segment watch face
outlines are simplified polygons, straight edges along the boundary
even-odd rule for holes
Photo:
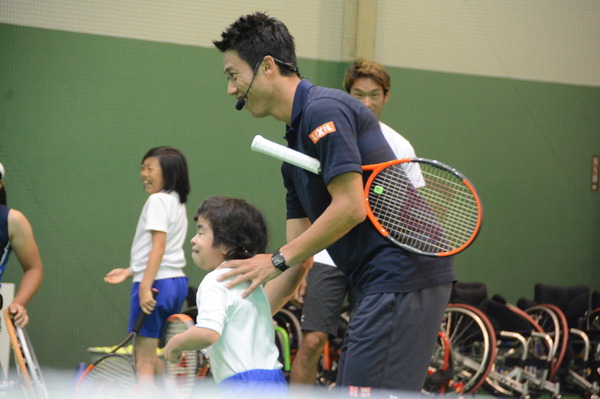
[[[283,255],[278,251],[272,255],[272,262],[275,267],[282,271],[285,271],[288,267],[285,262],[285,259]]]
[[[278,267],[285,264],[285,259],[284,259],[282,254],[280,253],[276,253],[276,254],[272,256],[272,261],[276,267]]]

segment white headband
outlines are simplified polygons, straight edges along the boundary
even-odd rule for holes
[[[2,180],[3,179],[5,175],[5,171],[3,166],[1,162],[0,164],[0,180]]]

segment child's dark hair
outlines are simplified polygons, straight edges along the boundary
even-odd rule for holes
[[[266,222],[261,212],[254,206],[242,199],[233,198],[222,196],[212,196],[202,202],[194,217],[195,222],[201,216],[209,222],[213,233],[213,246],[224,245],[227,249],[225,260],[238,259],[245,259],[266,251],[266,247],[268,240]]]
[[[294,39],[284,23],[263,13],[258,12],[243,16],[230,25],[221,35],[222,41],[212,41],[216,48],[220,51],[234,50],[238,52],[239,56],[251,66],[255,65],[266,56],[272,56],[278,65],[283,76],[300,75],[297,64]]]
[[[158,158],[162,171],[164,183],[164,190],[169,192],[174,191],[178,193],[181,204],[187,203],[187,198],[191,188],[190,185],[187,161],[185,155],[180,151],[174,148],[166,146],[161,146],[150,149],[143,157],[142,164],[147,158],[154,157]]]

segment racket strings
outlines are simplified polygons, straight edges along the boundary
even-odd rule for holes
[[[375,217],[381,225],[394,240],[423,252],[436,253],[452,251],[464,245],[475,232],[478,222],[478,204],[474,195],[458,176],[450,172],[427,163],[418,163],[425,185],[416,189],[411,183],[400,164],[396,164],[382,170],[374,178],[369,191],[369,204]]]
[[[198,370],[198,351],[184,351],[181,356],[181,361],[177,363],[166,362],[166,369],[167,375],[166,382],[172,391],[183,393],[191,391],[195,383],[196,378],[196,374]],[[187,330],[193,322],[186,323],[186,321],[179,319],[173,319],[168,321],[167,329],[165,334],[165,338],[167,342],[174,336]]]
[[[459,241],[463,241],[466,233],[469,237],[476,228],[478,222],[477,201],[471,190],[467,187],[459,177],[444,170],[426,164],[422,167],[422,171],[426,185],[419,193],[431,205],[439,219],[447,230],[447,234]]]
[[[376,201],[370,201],[371,210],[381,225],[393,238],[402,243],[423,251],[432,252],[446,251],[448,248],[443,239],[443,230],[427,205],[419,195],[400,168],[392,166],[387,168],[378,174],[371,186],[371,197]]]
[[[135,369],[131,361],[122,355],[114,354],[109,354],[100,359],[80,383],[77,397],[81,398],[94,397],[92,398],[127,397],[134,394],[136,380]]]

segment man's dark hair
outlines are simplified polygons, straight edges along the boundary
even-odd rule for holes
[[[221,40],[212,42],[219,51],[235,50],[243,60],[247,62],[249,66],[254,66],[266,56],[272,56],[278,65],[282,75],[287,76],[294,74],[300,76],[296,59],[294,39],[282,22],[263,13],[258,12],[240,17],[221,34]]]
[[[268,238],[266,222],[261,212],[255,207],[244,200],[222,196],[212,196],[203,201],[196,213],[194,218],[195,222],[201,216],[210,223],[213,234],[213,247],[223,244],[227,249],[224,259],[245,259],[266,251]]]

